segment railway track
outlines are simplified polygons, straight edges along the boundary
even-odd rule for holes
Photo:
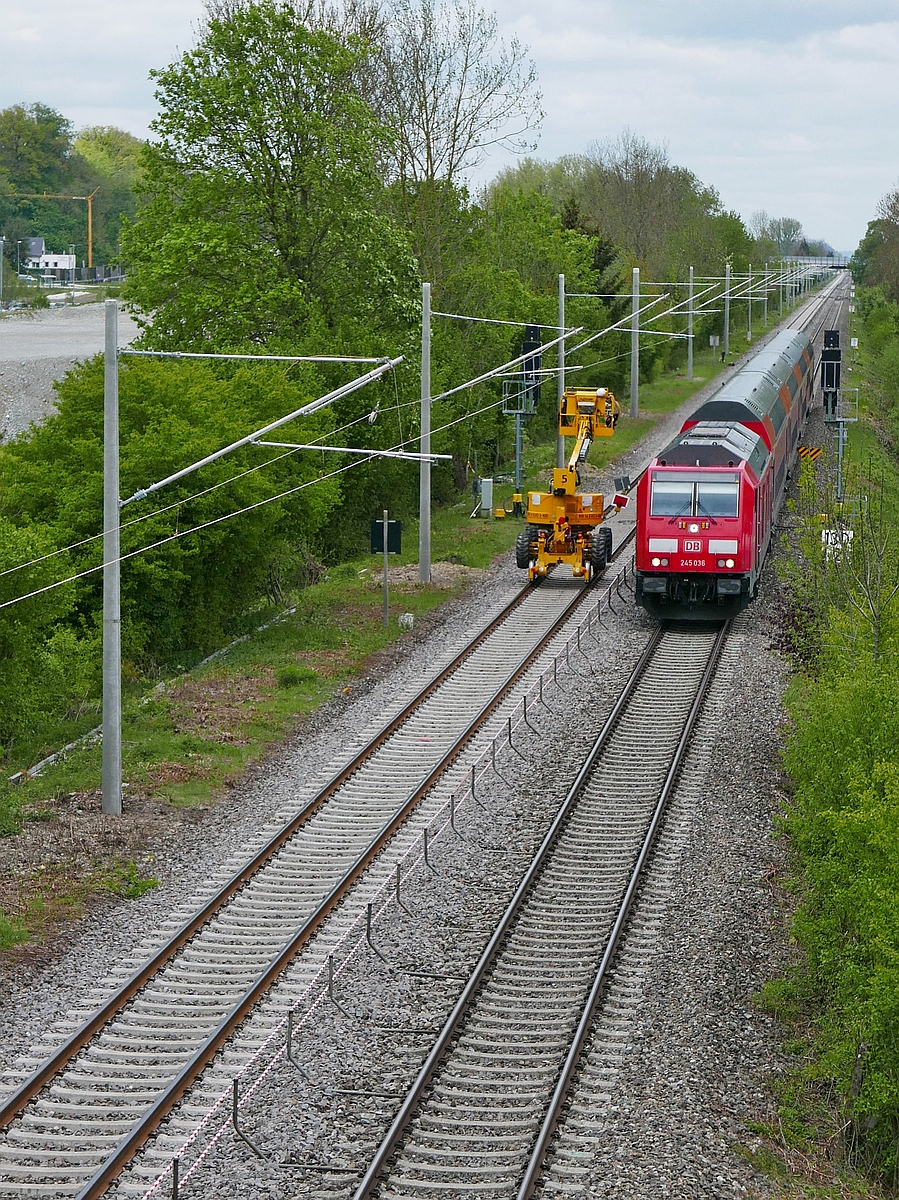
[[[538,588],[527,588],[246,864],[182,928],[0,1106],[0,1127],[9,1130],[0,1145],[0,1195],[99,1197],[176,1104],[273,983],[349,893],[360,877],[586,594],[582,587],[551,579]],[[553,954],[572,970],[553,1001],[566,1016],[548,1019],[536,1042],[527,1043],[516,1028],[487,1096],[501,1094],[503,1071],[525,1075],[534,1091],[523,1105],[505,1097],[493,1107],[521,1109],[533,1124],[533,1096],[555,1076],[548,1064],[571,1023],[586,981],[584,964],[596,956],[598,927],[611,919],[621,934],[610,895],[587,900],[599,872],[605,882],[618,882],[640,836],[639,825],[613,806],[603,819],[571,817],[570,830],[589,845],[613,847],[607,858],[583,855],[586,866],[572,883],[558,882],[558,894],[546,890],[542,875],[535,892],[543,899],[508,970],[524,978],[528,953],[534,952],[544,992],[558,982]],[[457,1182],[448,1186],[441,1172],[460,1146],[450,1138],[436,1160],[444,1185],[427,1188],[422,1170],[395,1165],[393,1182],[408,1189],[381,1194],[414,1196],[460,1194],[513,1195],[504,1181],[493,1194],[490,1180],[513,1178],[533,1133],[506,1138],[513,1150],[489,1151],[490,1139],[502,1124],[491,1119],[460,1136],[483,1139],[485,1159],[476,1150]],[[614,743],[602,751],[622,777],[639,765],[641,821],[648,801],[643,784],[655,776],[639,743],[641,723],[658,714],[658,700],[641,702],[636,694],[616,728]],[[541,958],[536,939],[542,927],[572,902],[584,903],[585,926],[593,940],[586,950],[565,936]],[[520,984],[509,988],[473,1041],[457,1040],[465,1049],[464,1069],[474,1073],[503,1047],[498,1012],[507,999],[525,994]],[[693,684],[683,674],[691,653],[682,648],[662,668],[667,693],[683,699]],[[428,1097],[445,1087],[444,1105],[458,1098],[459,1086],[441,1084],[443,1068]],[[630,720],[638,749],[622,750],[621,732]],[[601,781],[585,783],[584,796],[598,802],[604,794]],[[644,684],[657,668],[648,663]]]
[[[538,587],[527,586],[311,800],[181,928],[0,1105],[0,1125],[8,1131],[0,1144],[0,1196],[100,1197],[278,977],[331,914],[544,647],[590,592],[570,581],[548,580]]]
[[[660,627],[642,656],[473,973],[354,1194],[354,1200],[377,1195],[389,1200],[470,1195],[493,1199],[530,1197],[537,1184],[636,892],[728,631],[726,625],[698,632],[695,628]]]

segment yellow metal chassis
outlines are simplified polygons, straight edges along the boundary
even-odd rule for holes
[[[547,575],[551,567],[564,563],[570,564],[574,576],[589,579],[592,574],[590,536],[603,519],[604,499],[602,494],[532,492],[528,494],[527,524],[539,528],[536,558],[532,559],[528,574],[531,580]],[[553,482],[557,492],[569,484],[567,476],[574,477],[574,472],[556,468]]]

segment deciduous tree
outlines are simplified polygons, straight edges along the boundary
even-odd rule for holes
[[[155,344],[211,348],[256,343],[395,349],[413,318],[414,268],[406,238],[384,212],[376,158],[387,133],[360,91],[357,76],[368,52],[359,40],[306,26],[298,20],[293,5],[263,0],[209,20],[196,47],[156,76],[160,114],[152,126],[157,137],[146,150],[146,203],[124,242],[133,272],[129,295],[153,319],[146,336]]]

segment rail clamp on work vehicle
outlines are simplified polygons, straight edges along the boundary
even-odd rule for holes
[[[526,569],[531,580],[546,576],[550,568],[563,563],[570,564],[573,575],[589,581],[603,570],[612,553],[612,530],[602,526],[604,499],[600,493],[584,494],[577,491],[580,481],[578,465],[584,461],[594,438],[612,436],[620,414],[620,406],[608,389],[567,388],[560,402],[559,434],[576,438],[567,466],[553,469],[552,490],[547,492],[528,492],[527,527],[516,540],[516,560],[519,568]]]

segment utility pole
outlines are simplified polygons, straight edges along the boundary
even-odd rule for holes
[[[4,248],[6,240],[5,236],[0,235],[0,303],[2,303],[3,285],[3,268]]]
[[[103,682],[102,717],[102,813],[110,815],[122,815],[121,704],[120,532],[118,381],[117,306],[116,300],[106,300],[105,305],[104,411],[103,599]]]
[[[752,272],[752,266],[750,262],[749,266],[747,300],[747,341],[751,342],[752,338],[752,283],[753,279]]]
[[[694,312],[694,268],[690,265],[689,270],[688,293],[688,317],[687,332],[688,336],[687,357],[687,380],[693,380],[694,375],[693,364],[694,342],[693,328]]]
[[[763,324],[766,329],[768,325],[768,287],[769,265],[766,261],[764,271],[764,291],[763,314]]]
[[[565,343],[563,339],[558,344],[559,366],[557,381],[557,424],[565,389]],[[558,332],[560,336],[564,333],[565,323],[565,274],[560,274],[558,278]],[[557,447],[556,464],[558,468],[563,468],[565,464],[565,436],[559,433],[557,437]]]
[[[639,417],[639,319],[640,297],[640,267],[634,267],[632,273],[632,310],[631,333],[631,366],[630,389],[630,415],[634,418]]]
[[[424,282],[422,288],[421,386],[420,447],[421,458],[420,469],[419,541],[419,580],[424,583],[431,582],[431,470],[429,457],[431,448],[430,438],[431,430],[431,304],[430,283]]]
[[[727,357],[731,352],[731,263],[724,263],[724,361],[727,362]]]

